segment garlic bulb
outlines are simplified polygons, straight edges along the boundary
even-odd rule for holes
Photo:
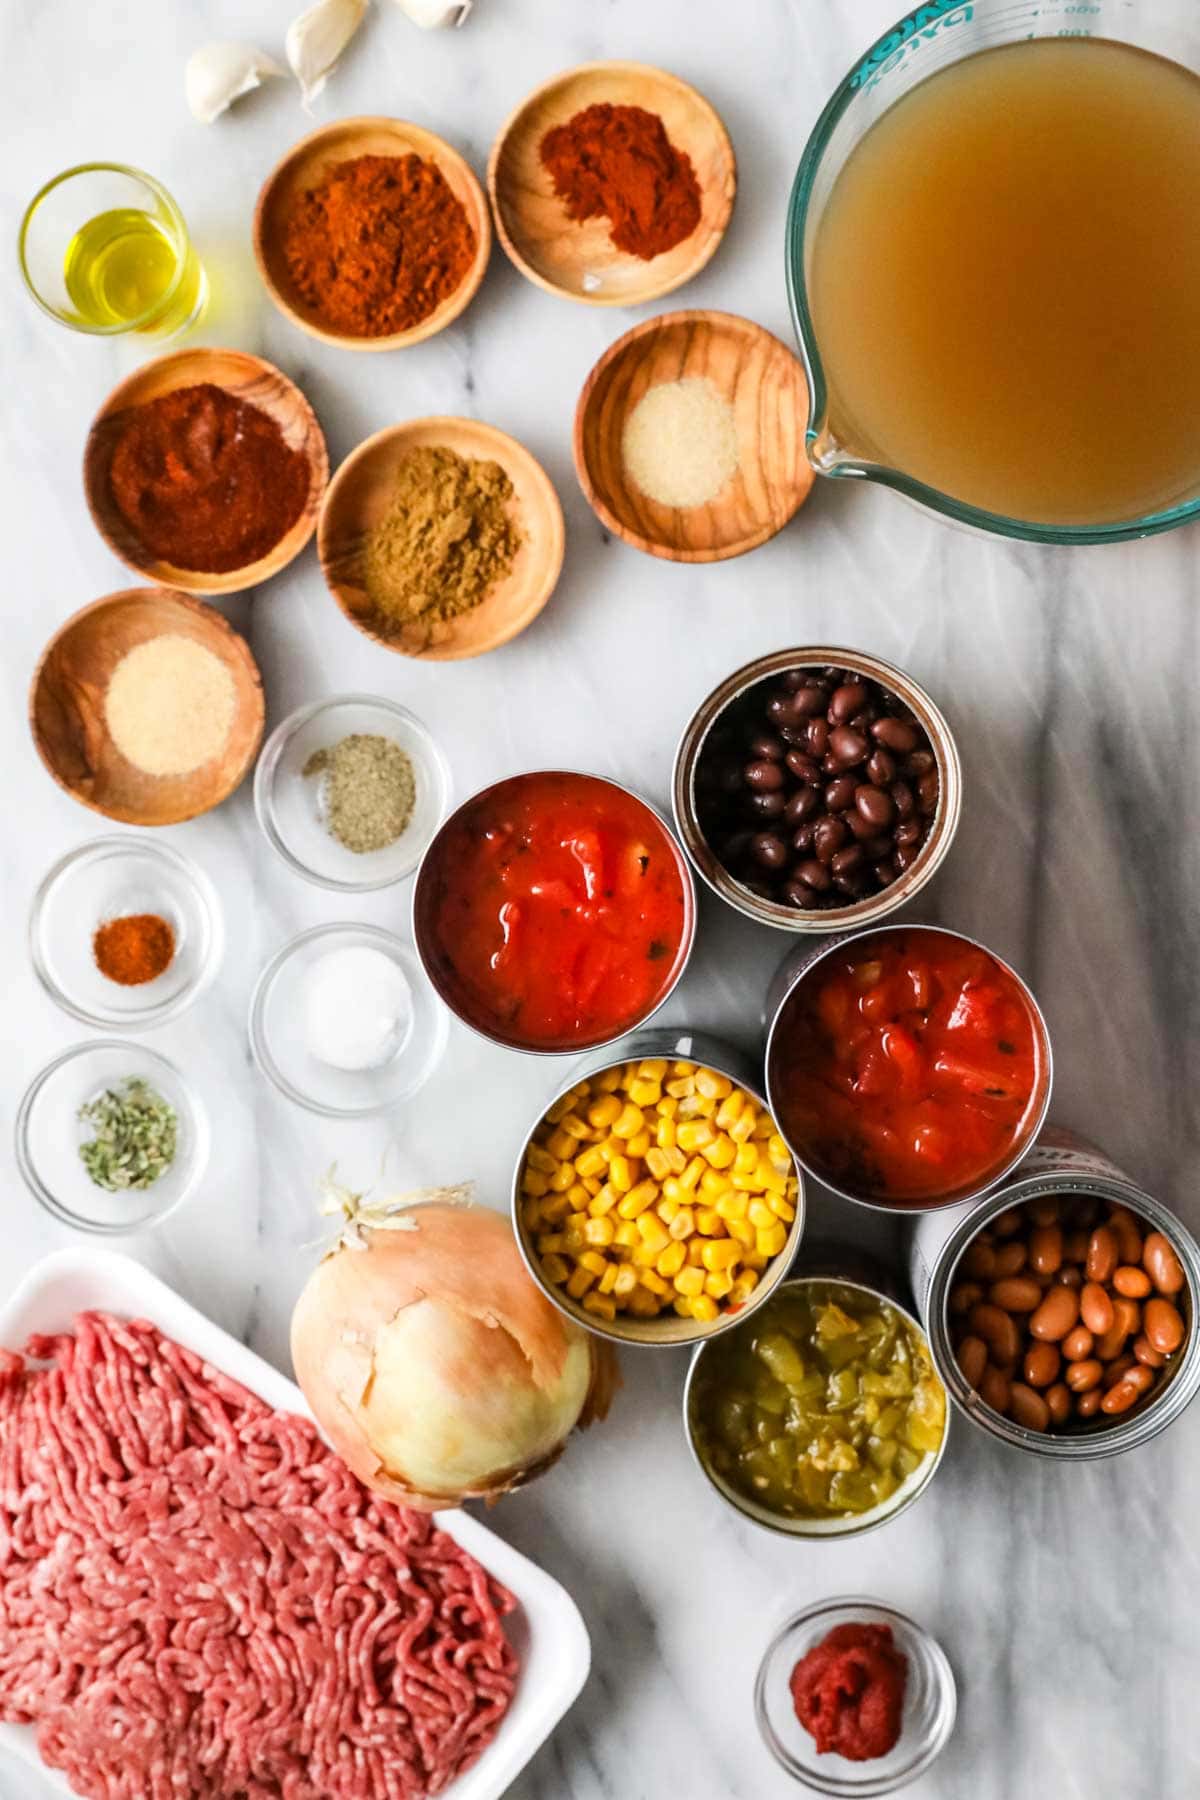
[[[195,51],[188,61],[185,73],[185,94],[190,111],[199,122],[209,124],[227,110],[234,100],[258,87],[265,77],[281,76],[286,72],[274,59],[250,45],[224,41],[210,43]]]
[[[435,29],[462,25],[471,11],[475,0],[395,0],[412,21],[424,29]]]
[[[285,42],[287,60],[301,87],[303,104],[307,107],[322,91],[345,48],[361,24],[366,11],[367,0],[317,0],[316,4],[297,17],[289,27]]]

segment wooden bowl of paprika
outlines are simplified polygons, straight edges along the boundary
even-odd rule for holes
[[[717,112],[697,90],[671,73],[631,61],[589,63],[558,75],[534,91],[504,124],[491,153],[487,179],[500,240],[511,261],[529,280],[548,291],[590,305],[625,306],[657,299],[696,276],[714,254],[727,227],[736,195],[737,173],[733,145]]]
[[[491,249],[491,217],[482,187],[463,156],[439,136],[415,124],[382,116],[336,121],[304,137],[277,165],[261,189],[252,226],[257,265],[272,301],[287,318],[316,339],[353,350],[374,351],[406,347],[433,336],[462,314],[482,283]]]
[[[85,496],[94,524],[109,548],[134,571],[158,584],[194,594],[229,594],[254,586],[279,572],[298,555],[312,536],[328,479],[328,454],[322,430],[305,396],[283,373],[259,357],[236,350],[195,347],[160,356],[130,374],[110,394],[90,428],[83,463]]]

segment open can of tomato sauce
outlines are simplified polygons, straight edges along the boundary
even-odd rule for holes
[[[414,943],[425,974],[449,1010],[483,1037],[506,1047],[544,1056],[586,1050],[612,1043],[647,1021],[675,990],[690,957],[696,926],[695,890],[690,868],[666,821],[643,798],[613,780],[580,772],[545,769],[509,777],[474,794],[444,822],[421,859],[413,896]]]
[[[1005,1178],[1028,1152],[1046,1116],[1052,1080],[1051,1046],[1045,1020],[1031,991],[1011,967],[976,941],[938,925],[894,924],[839,935],[817,945],[799,947],[784,960],[767,994],[766,1095],[782,1136],[805,1171],[843,1198],[890,1213],[927,1211],[975,1200]]]
[[[1041,1456],[1080,1461],[1112,1456],[1146,1442],[1178,1418],[1200,1388],[1200,1335],[1196,1329],[1196,1297],[1200,1292],[1200,1248],[1178,1218],[1095,1147],[1063,1128],[1049,1124],[1019,1171],[979,1204],[923,1218],[913,1226],[909,1257],[911,1281],[935,1365],[955,1404],[990,1437]]]

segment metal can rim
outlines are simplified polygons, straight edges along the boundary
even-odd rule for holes
[[[893,914],[924,888],[941,866],[953,842],[961,816],[962,766],[956,740],[943,713],[923,687],[901,669],[870,653],[845,647],[816,645],[770,652],[741,666],[710,691],[685,724],[676,748],[671,777],[672,807],[676,830],[688,861],[713,893],[744,916],[794,936],[821,935],[843,927],[869,924]],[[704,742],[726,708],[759,682],[790,668],[827,665],[843,666],[879,682],[912,709],[926,730],[939,767],[939,801],[930,835],[913,865],[888,888],[849,906],[808,913],[763,900],[734,880],[709,847],[695,815],[694,774]]]

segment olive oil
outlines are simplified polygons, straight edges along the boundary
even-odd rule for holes
[[[132,325],[158,333],[183,327],[200,308],[203,278],[201,268],[186,239],[178,243],[149,211],[133,207],[108,210],[90,219],[71,239],[64,258],[64,279],[68,294],[81,319],[92,327],[111,328]]]
[[[1195,497],[1200,481],[1200,79],[1177,63],[1112,41],[1042,39],[983,50],[937,72],[900,97],[855,146],[835,180],[810,245],[807,288],[829,394],[828,431],[846,450],[893,467],[971,506],[1032,523],[1085,525],[1131,520]]]

